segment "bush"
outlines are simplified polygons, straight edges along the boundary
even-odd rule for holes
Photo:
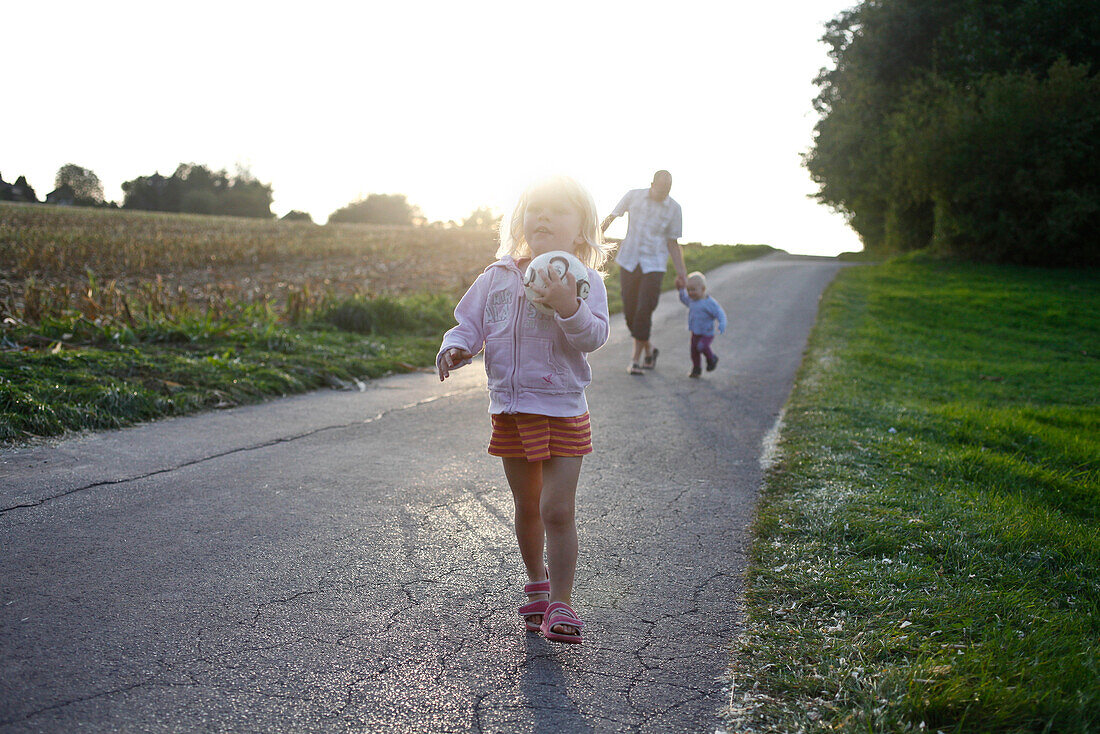
[[[219,209],[219,203],[217,195],[213,191],[200,190],[198,191],[188,191],[182,196],[180,207],[181,211],[189,213],[210,215],[217,214]]]
[[[937,249],[970,259],[1040,265],[1100,265],[1100,249],[1095,242],[1100,227],[1100,173],[1094,163],[1100,155],[1100,75],[1089,76],[1087,65],[1072,66],[1063,60],[1054,64],[1045,80],[1030,73],[985,76],[970,86],[932,81],[918,88],[894,123],[910,151],[898,168],[910,174],[909,186],[915,197],[924,194],[934,203],[932,242]]]
[[[439,334],[454,324],[452,317],[454,302],[446,297],[437,295],[418,295],[405,298],[395,298],[383,295],[374,297],[354,296],[322,309],[318,318],[343,330],[362,334],[389,335],[404,333],[424,335]]]
[[[355,201],[333,212],[328,219],[328,223],[358,223],[388,225],[406,225],[423,224],[423,217],[418,207],[409,203],[404,194],[370,194],[367,198]]]
[[[239,167],[236,175],[231,177],[223,170],[213,171],[203,165],[181,163],[171,177],[166,178],[157,173],[150,176],[142,176],[121,185],[125,195],[123,207],[128,209],[226,215],[267,219],[274,216],[270,209],[272,198],[272,186],[256,180],[247,168]]]

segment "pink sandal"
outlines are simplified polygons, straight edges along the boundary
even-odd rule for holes
[[[546,607],[541,628],[542,635],[548,640],[571,644],[579,644],[583,641],[579,631],[584,627],[584,623],[570,606],[562,602],[553,602]],[[567,634],[554,632],[552,628],[558,625],[566,625],[574,627],[578,630],[578,634]]]
[[[540,615],[545,616],[549,603],[547,599],[542,599],[529,602],[519,607],[519,615],[524,618],[525,627],[528,631],[539,632],[541,628],[539,624],[530,621],[530,617]],[[528,595],[535,594],[550,594],[550,584],[549,580],[539,582],[527,583],[524,587],[524,593]]]

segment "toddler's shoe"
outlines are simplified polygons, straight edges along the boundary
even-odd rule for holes
[[[717,355],[713,355],[713,359],[708,358],[706,368],[708,372],[713,371],[716,367],[718,363],[719,359]]]
[[[699,378],[701,375],[701,369],[697,367],[692,369],[689,375],[690,378]]]

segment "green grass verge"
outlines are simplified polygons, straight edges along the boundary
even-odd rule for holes
[[[328,304],[298,324],[288,324],[265,305],[222,304],[219,317],[194,312],[141,320],[132,327],[115,319],[91,320],[75,312],[30,326],[5,324],[0,339],[0,442],[15,443],[37,436],[56,436],[72,430],[116,428],[147,420],[233,406],[322,387],[354,388],[363,380],[432,366],[442,332],[453,324],[453,297],[415,295],[406,297],[355,297]],[[711,248],[686,247],[689,268],[705,270],[724,263],[758,256],[774,251],[765,247],[719,246]],[[608,277],[609,290],[618,295],[618,278]]]
[[[735,649],[726,722],[729,731],[1002,732],[1087,732],[1100,730],[1100,313],[1100,279],[1095,272],[1050,271],[897,261],[842,271],[827,293],[787,410],[777,459],[769,471],[753,529],[744,632]]]
[[[187,414],[203,409],[230,407],[322,387],[355,388],[358,381],[432,364],[439,336],[414,334],[364,337],[320,322],[299,328],[274,326],[257,333],[249,325],[227,326],[223,322],[217,335],[196,335],[184,341],[177,329],[166,344],[151,341],[116,345],[89,345],[53,350],[11,351],[0,353],[0,441],[15,442],[34,436],[55,436],[71,430],[115,428],[154,418]]]

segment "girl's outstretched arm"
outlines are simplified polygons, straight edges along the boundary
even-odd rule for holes
[[[492,274],[487,270],[478,277],[457,305],[454,313],[457,324],[445,333],[435,363],[442,381],[451,370],[467,364],[473,355],[481,351],[485,341],[483,320],[486,302],[491,283]],[[444,355],[451,352],[452,363],[444,370]],[[458,352],[465,353],[466,357],[455,360]]]

